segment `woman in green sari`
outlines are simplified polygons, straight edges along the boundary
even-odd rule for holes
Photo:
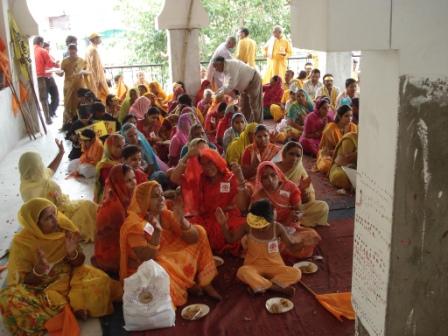
[[[138,91],[137,89],[133,88],[128,91],[128,92],[125,99],[122,104],[119,112],[118,119],[122,124],[125,117],[128,115],[130,107],[132,106],[139,96]]]

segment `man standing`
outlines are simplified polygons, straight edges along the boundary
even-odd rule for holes
[[[218,90],[216,94],[222,93],[233,96],[236,89],[240,94],[240,100],[241,111],[249,122],[255,121],[259,123],[263,121],[262,106],[262,85],[261,78],[258,72],[248,65],[238,60],[226,59],[221,56],[217,56],[213,61],[213,67],[215,71],[224,75],[224,81],[225,85]]]
[[[282,34],[282,28],[279,26],[275,26],[273,30],[273,34],[267,43],[265,44],[264,49],[265,56],[267,57],[267,68],[264,74],[263,79],[263,84],[269,83],[272,77],[276,75],[280,77],[284,80],[284,75],[286,71],[288,63],[288,59],[292,54],[292,48],[291,44]]]
[[[53,61],[49,55],[47,50],[43,48],[44,41],[41,36],[36,36],[33,41],[34,47],[34,52],[39,93],[39,99],[45,116],[46,122],[49,126],[52,123],[49,104],[48,103],[49,91],[47,82],[51,77],[51,73],[46,72],[54,67],[59,67],[58,63]]]
[[[56,111],[58,107],[59,103],[59,94],[57,86],[54,78],[52,74],[50,73],[49,72],[49,76],[47,79],[47,88],[50,98],[49,109],[50,117],[55,117],[56,115]],[[43,48],[47,50],[48,54],[50,51],[50,46],[48,42],[44,42],[43,47]],[[49,54],[49,56],[51,60],[55,65],[57,63],[56,62],[53,57]]]
[[[256,56],[256,42],[248,37],[250,31],[246,28],[240,28],[239,35],[240,39],[236,48],[235,58],[245,63],[254,68],[256,66],[255,62]]]
[[[224,79],[223,74],[216,72],[212,64],[214,59],[218,57],[222,57],[225,59],[232,59],[232,50],[236,45],[236,38],[232,36],[228,36],[226,41],[219,45],[214,52],[208,67],[207,72],[207,79],[212,83],[212,87],[214,91],[222,87]]]
[[[320,77],[320,70],[318,69],[313,69],[311,72],[310,78],[306,83],[305,82],[304,89],[313,101],[316,97],[316,95],[317,91],[324,85],[319,81]]]
[[[105,103],[109,91],[107,83],[104,72],[104,69],[100,59],[97,47],[101,42],[101,38],[98,34],[94,33],[89,36],[90,45],[87,49],[85,60],[87,66],[86,70],[90,73],[89,88],[94,94],[100,100]]]
[[[336,110],[336,106],[337,98],[338,97],[340,92],[338,88],[333,86],[334,79],[332,74],[325,74],[323,78],[323,86],[319,89],[317,90],[316,97],[321,97],[325,96],[329,98],[330,98],[331,106],[333,110]]]

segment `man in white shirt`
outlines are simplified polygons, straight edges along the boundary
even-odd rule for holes
[[[209,80],[215,90],[220,88],[223,84],[224,79],[223,75],[216,72],[212,64],[214,59],[219,56],[223,57],[225,59],[232,59],[232,50],[236,45],[236,38],[232,36],[228,36],[226,41],[218,46],[213,54],[208,67],[207,72],[207,80]]]
[[[263,121],[262,104],[262,82],[260,74],[254,69],[248,65],[238,60],[230,59],[226,59],[222,56],[218,56],[213,61],[213,66],[216,72],[224,74],[224,85],[217,91],[232,96],[236,89],[240,94],[240,103],[241,111],[249,122],[255,122],[259,123]]]
[[[324,85],[319,81],[320,77],[320,70],[318,69],[313,69],[311,72],[310,78],[305,84],[303,89],[305,90],[312,100],[315,100],[317,91]]]

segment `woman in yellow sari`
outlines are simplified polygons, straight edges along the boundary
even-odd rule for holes
[[[303,213],[303,217],[301,221],[301,225],[307,227],[314,227],[318,225],[328,225],[328,217],[329,209],[328,204],[324,201],[316,200],[314,189],[309,176],[302,163],[303,151],[301,144],[297,142],[291,141],[284,145],[278,156],[273,160],[284,174],[286,178],[297,185],[300,189],[302,201],[300,209]]]
[[[318,170],[326,174],[329,172],[332,162],[333,153],[336,146],[343,136],[345,134],[349,132],[357,132],[357,126],[352,121],[353,113],[351,107],[347,105],[343,105],[338,108],[335,121],[327,124],[323,132],[318,151],[316,165]]]
[[[167,111],[168,107],[167,99],[167,95],[158,81],[153,81],[149,83],[149,92],[153,94],[155,97],[158,106],[159,106],[163,109],[161,110]]]
[[[85,75],[81,75],[81,71],[86,69],[86,62],[77,55],[77,46],[74,44],[70,44],[68,48],[69,56],[64,59],[61,64],[61,68],[64,72],[65,76],[64,81],[64,104],[63,125],[70,124],[73,120],[77,118],[78,99],[77,94],[78,89],[86,86],[84,78]]]
[[[120,229],[120,277],[122,281],[134,273],[143,262],[152,259],[158,262],[166,271],[170,278],[170,294],[175,306],[184,305],[187,301],[187,290],[194,287],[203,290],[210,296],[217,299],[222,299],[211,284],[217,273],[215,265],[205,229],[200,226],[191,224],[184,216],[182,203],[176,202],[173,212],[166,209],[161,187],[156,181],[148,181],[136,187],[128,211],[128,216]]]
[[[46,198],[55,204],[59,210],[73,222],[78,226],[82,238],[86,241],[93,241],[95,232],[96,214],[97,206],[94,202],[87,200],[70,200],[69,196],[63,193],[59,185],[54,181],[53,176],[59,165],[64,153],[63,144],[57,141],[59,152],[55,159],[51,162],[47,169],[45,166],[39,153],[35,152],[27,152],[22,155],[19,160],[19,170],[21,177],[20,191],[22,199],[26,202],[33,198],[38,197]]]
[[[226,160],[228,164],[235,162],[240,164],[242,155],[244,151],[249,145],[253,143],[254,138],[255,134],[255,130],[258,124],[256,123],[250,123],[246,125],[244,129],[238,137],[233,139],[231,143],[228,146],[226,152]]]
[[[8,265],[7,287],[0,291],[0,309],[3,316],[3,322],[13,335],[45,335],[45,323],[63,310],[68,304],[79,318],[98,317],[110,314],[113,310],[112,301],[120,298],[122,291],[119,283],[110,279],[105,273],[91,266],[83,265],[85,257],[79,245],[79,233],[75,225],[57,209],[53,203],[43,198],[34,198],[23,205],[18,214],[19,221],[22,226],[22,230],[14,236],[10,249],[10,259]]]
[[[329,176],[330,182],[338,188],[342,188],[346,190],[352,190],[352,185],[345,172],[341,167],[345,166],[356,169],[357,160],[357,156],[358,134],[355,132],[351,132],[344,135],[336,147],[333,158],[333,162],[331,167]]]

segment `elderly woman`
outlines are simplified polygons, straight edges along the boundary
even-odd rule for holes
[[[199,109],[205,120],[205,118],[210,107],[212,103],[213,99],[213,91],[209,89],[206,89],[203,94],[203,98],[199,101],[196,102],[197,105],[195,106]]]
[[[324,97],[317,101],[315,106],[315,110],[306,117],[304,126],[304,130],[301,136],[300,141],[303,147],[304,152],[311,155],[316,156],[318,152],[320,143],[322,136],[323,131],[328,123],[332,121],[332,117],[328,115],[330,107],[330,102],[328,98]]]
[[[92,264],[106,272],[118,274],[119,268],[120,255],[118,247],[119,243],[120,229],[127,215],[127,209],[130,203],[131,198],[136,185],[136,177],[133,169],[127,165],[118,164],[111,169],[108,180],[106,182],[103,202],[99,206],[96,219],[96,236],[94,254],[92,260]]]
[[[286,178],[297,185],[300,189],[302,202],[299,209],[303,212],[303,216],[301,224],[306,227],[313,227],[317,225],[328,225],[328,215],[329,209],[328,204],[324,201],[315,200],[315,192],[309,176],[302,163],[303,151],[302,147],[299,142],[290,141],[282,147],[280,158],[273,160],[284,174]]]
[[[181,186],[182,194],[184,201],[184,206],[186,213],[192,216],[192,221],[204,226],[208,235],[212,249],[218,253],[222,253],[227,250],[237,255],[240,244],[237,242],[233,244],[227,244],[215,216],[215,211],[217,207],[222,208],[229,218],[229,226],[230,230],[235,230],[245,223],[245,219],[240,215],[247,210],[249,204],[250,198],[249,194],[245,187],[245,181],[240,168],[237,164],[232,165],[232,173],[227,167],[225,160],[215,151],[211,149],[201,149],[201,150],[190,151],[188,155],[183,159],[172,173],[170,177],[173,182]]]
[[[255,139],[253,143],[246,148],[241,159],[241,163],[244,175],[246,179],[254,181],[258,165],[264,161],[269,161],[273,159],[280,150],[280,147],[270,142],[270,138],[269,133],[265,125],[257,125],[255,132]]]
[[[176,202],[174,212],[166,209],[161,187],[156,181],[150,181],[136,187],[128,211],[128,215],[120,231],[120,279],[123,280],[133,274],[144,261],[154,259],[163,267],[170,277],[170,293],[174,306],[184,305],[187,301],[187,290],[194,287],[198,287],[214,298],[221,299],[221,297],[211,284],[217,273],[216,267],[214,262],[205,230],[200,226],[191,224],[184,216],[181,202]]]
[[[113,309],[111,302],[115,299],[119,299],[122,293],[119,283],[112,280],[103,272],[90,266],[83,265],[85,257],[79,245],[79,233],[75,225],[57,209],[53,203],[43,198],[34,198],[23,205],[18,214],[22,230],[14,236],[10,249],[10,256],[8,267],[7,287],[0,291],[0,310],[3,316],[3,322],[13,335],[46,335],[45,324],[53,317],[62,312],[67,305],[74,311],[76,316],[82,318],[103,316],[112,313]]]
[[[59,210],[78,226],[82,238],[87,241],[93,241],[95,236],[95,221],[97,205],[91,201],[87,200],[70,200],[69,196],[63,193],[60,187],[53,178],[53,176],[58,168],[64,153],[62,142],[56,140],[59,150],[58,154],[52,162],[46,168],[39,153],[33,152],[26,152],[20,157],[19,164],[19,170],[21,179],[20,190],[21,197],[24,202],[28,201],[36,197],[46,198],[55,204]]]
[[[319,147],[316,164],[318,170],[326,174],[328,174],[331,167],[333,154],[336,146],[343,136],[345,134],[351,132],[357,132],[357,126],[352,121],[353,113],[351,107],[347,105],[343,105],[338,108],[335,121],[328,123],[323,132]]]
[[[301,194],[299,188],[292,182],[287,179],[279,168],[272,162],[267,161],[261,163],[258,167],[254,192],[252,198],[252,202],[262,199],[268,199],[274,206],[277,215],[276,220],[285,226],[289,234],[293,235],[299,240],[308,242],[302,249],[292,251],[284,249],[282,254],[300,258],[307,258],[313,255],[314,249],[321,239],[318,233],[314,230],[310,228],[304,228],[300,225],[301,211]]]
[[[104,187],[110,171],[113,166],[122,162],[122,150],[125,145],[125,141],[124,137],[118,134],[113,134],[107,137],[104,147],[103,157],[96,167],[96,182],[94,192],[94,198],[97,203],[100,203],[102,200]]]

